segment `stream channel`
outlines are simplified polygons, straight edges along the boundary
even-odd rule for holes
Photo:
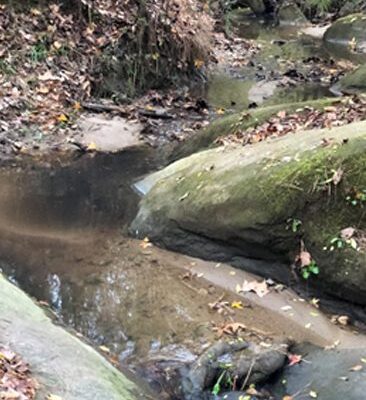
[[[215,302],[224,294],[227,302],[241,299],[245,308],[236,310],[233,318],[248,326],[247,339],[263,343],[279,337],[291,337],[300,346],[296,351],[306,354],[307,362],[288,368],[270,382],[269,387],[276,399],[299,391],[305,400],[311,387],[315,389],[320,399],[331,400],[350,398],[365,399],[365,372],[350,373],[349,369],[366,355],[366,339],[364,335],[332,324],[327,316],[310,305],[289,289],[274,291],[262,298],[251,293],[244,296],[235,293],[235,286],[245,279],[252,280],[257,277],[229,266],[196,259],[167,251],[129,237],[127,228],[137,212],[139,197],[133,186],[140,178],[162,166],[164,157],[155,149],[142,146],[115,154],[87,154],[71,162],[56,162],[51,165],[41,165],[25,162],[4,167],[0,170],[0,266],[9,279],[37,300],[48,303],[60,322],[80,333],[96,347],[104,346],[116,357],[120,367],[127,367],[146,380],[157,394],[156,398],[178,399],[175,377],[166,376],[174,363],[190,363],[217,338],[212,328],[225,322],[225,316],[212,310],[208,305]],[[248,89],[250,80],[241,80],[239,75],[232,77],[222,71],[213,77],[203,92],[212,106],[244,108],[249,106]],[[330,87],[307,84],[294,90],[276,89],[277,96],[268,96],[266,103],[306,100],[330,95]],[[299,46],[299,39],[286,36],[289,46],[312,53],[315,47]],[[250,34],[242,27],[246,35],[262,41],[266,30],[253,33],[258,27],[252,24]],[[324,351],[323,346],[332,346],[336,341],[338,346],[336,351]],[[240,398],[229,393],[226,398]],[[251,75],[258,73],[252,68]]]

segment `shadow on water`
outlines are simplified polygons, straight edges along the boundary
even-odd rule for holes
[[[0,184],[2,189],[0,196],[0,222],[9,229],[17,229],[26,226],[33,229],[52,228],[74,229],[87,227],[92,228],[107,226],[121,226],[133,218],[138,202],[138,197],[132,189],[132,183],[140,177],[158,167],[158,161],[149,148],[142,148],[117,154],[109,154],[93,156],[86,155],[75,161],[64,165],[36,167],[29,165],[4,169],[0,173]]]

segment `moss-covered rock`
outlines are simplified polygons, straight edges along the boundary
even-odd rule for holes
[[[366,91],[366,66],[363,65],[348,74],[341,79],[337,84],[337,89],[344,93],[351,94],[362,92]]]
[[[301,219],[303,229],[300,237],[320,267],[320,275],[315,281],[324,291],[361,304],[366,304],[366,257],[363,251],[357,251],[347,246],[339,250],[324,250],[342,229],[353,226],[361,231],[366,229],[363,205],[351,206],[346,198],[366,190],[366,121],[330,130],[318,130],[299,133],[245,147],[226,147],[204,151],[176,162],[145,180],[144,187],[149,192],[143,200],[138,214],[132,225],[132,230],[142,236],[148,236],[169,246],[210,258],[216,255],[215,248],[228,253],[231,258],[243,257],[249,260],[266,260],[268,268],[262,264],[257,273],[283,279],[291,274],[290,265],[299,249],[300,235],[286,228],[290,219]],[[280,261],[288,266],[272,268],[270,263]],[[334,184],[333,179],[336,170],[341,176],[340,183]],[[323,138],[332,138],[332,145],[323,147]],[[246,267],[246,261],[241,266]]]
[[[31,372],[40,385],[36,399],[45,399],[50,393],[66,400],[116,400],[123,399],[127,400],[148,399],[143,393],[143,389],[133,383],[112,366],[100,355],[90,347],[66,331],[60,326],[55,325],[33,301],[18,288],[7,281],[4,277],[0,274],[0,342],[8,344],[13,350],[20,354],[23,359],[30,364]]]
[[[338,45],[351,46],[355,48],[359,51],[366,52],[366,14],[359,13],[357,14],[352,14],[345,17],[341,18],[334,22],[324,35],[324,39],[326,42],[338,44]]]

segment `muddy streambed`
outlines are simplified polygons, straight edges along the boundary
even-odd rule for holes
[[[128,237],[126,227],[135,214],[139,198],[132,188],[134,182],[149,171],[158,167],[159,163],[150,151],[136,150],[114,155],[85,156],[68,165],[46,166],[21,165],[2,169],[0,173],[1,190],[0,201],[0,266],[8,277],[47,308],[47,302],[61,323],[79,332],[97,348],[101,346],[120,366],[127,367],[147,380],[159,398],[180,398],[175,391],[179,377],[169,375],[176,364],[190,364],[208,347],[217,342],[217,328],[229,322],[240,322],[248,328],[242,333],[245,340],[266,346],[276,338],[290,337],[298,343],[311,342],[315,347],[311,354],[316,360],[321,360],[322,347],[338,342],[349,358],[340,357],[338,361],[348,367],[359,355],[359,349],[365,346],[365,338],[331,324],[327,318],[289,290],[273,292],[261,299],[253,293],[242,296],[235,293],[236,284],[257,278],[228,266],[196,259],[166,251]],[[270,388],[279,397],[289,390],[293,393],[300,383],[305,387],[315,371],[309,370],[294,382],[291,374],[286,379],[290,386],[276,384],[279,378],[271,383]],[[229,302],[242,301],[243,308],[221,313],[211,307],[219,299]]]

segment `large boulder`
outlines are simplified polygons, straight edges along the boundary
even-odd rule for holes
[[[336,85],[336,89],[343,93],[348,94],[353,94],[366,91],[366,66],[362,65],[355,70],[346,75],[342,78],[340,80]]]
[[[299,251],[301,240],[320,268],[320,274],[312,279],[323,291],[360,304],[366,304],[366,256],[364,251],[363,238],[365,228],[364,207],[366,199],[366,122],[360,122],[337,128],[303,132],[245,147],[225,147],[204,151],[178,161],[159,172],[145,179],[140,186],[148,193],[142,201],[139,212],[131,227],[132,232],[141,236],[146,236],[169,247],[203,257],[221,259],[254,272],[286,281],[293,276],[290,265]],[[342,230],[350,227],[358,228],[355,241],[347,242],[340,237]],[[302,229],[296,232],[289,228],[291,221],[302,221]]]
[[[91,348],[61,327],[54,324],[34,302],[18,288],[7,281],[4,277],[0,275],[0,343],[7,345],[29,363],[32,374],[39,384],[37,399],[45,399],[49,393],[66,400],[118,400],[122,399],[129,400],[146,399],[142,388],[133,383],[107,362],[104,358]]]
[[[357,49],[359,51],[366,52],[366,14],[359,13],[357,14],[352,14],[345,17],[339,19],[332,24],[325,33],[324,40],[332,44],[347,46],[351,48]]]

